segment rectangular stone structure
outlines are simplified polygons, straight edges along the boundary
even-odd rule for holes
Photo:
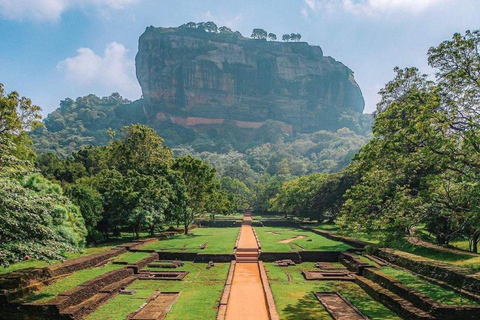
[[[149,299],[146,305],[139,310],[129,316],[127,320],[161,320],[165,318],[167,314],[173,304],[178,298],[180,294],[179,292],[155,292]]]
[[[339,293],[337,292],[314,292],[314,294],[319,301],[325,308],[332,318],[336,320],[364,320],[369,318],[365,316],[352,304]]]

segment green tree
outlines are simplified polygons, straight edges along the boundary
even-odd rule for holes
[[[277,39],[277,38],[276,34],[272,33],[269,33],[268,35],[268,39],[271,41],[276,41]]]
[[[255,29],[253,29],[251,36],[252,38],[257,39],[263,40],[267,38],[268,33],[265,30],[257,28]]]
[[[188,234],[188,228],[195,220],[195,218],[206,212],[210,205],[208,196],[215,186],[215,177],[216,173],[215,169],[207,165],[200,159],[189,156],[181,157],[175,159],[171,168],[179,173],[185,186],[185,190],[188,206],[181,214],[181,220],[183,224],[185,234]]]
[[[291,39],[291,38],[290,34],[283,34],[282,36],[282,40],[285,41],[290,41]]]

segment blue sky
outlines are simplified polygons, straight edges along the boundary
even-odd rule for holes
[[[15,90],[30,98],[44,109],[43,113],[47,114],[56,108],[60,100],[69,97],[74,98],[91,93],[103,96],[115,91],[132,100],[140,98],[140,89],[135,77],[134,64],[138,38],[147,26],[176,26],[189,21],[213,21],[219,25],[226,25],[248,37],[253,28],[259,27],[279,35],[293,32],[302,34],[302,40],[322,47],[324,53],[342,62],[353,70],[366,100],[366,112],[372,112],[378,100],[377,91],[393,77],[393,67],[417,66],[426,73],[432,73],[425,62],[428,48],[450,38],[456,32],[480,28],[480,0],[252,0],[73,0],[0,0],[0,82],[5,85],[7,90]]]

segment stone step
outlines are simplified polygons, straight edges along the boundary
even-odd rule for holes
[[[355,282],[373,298],[388,307],[388,308],[406,319],[413,320],[431,320],[436,319],[426,312],[414,306],[413,304],[397,295],[385,288],[362,276],[357,276]]]

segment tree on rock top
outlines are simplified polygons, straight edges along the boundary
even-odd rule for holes
[[[253,29],[251,36],[251,37],[255,39],[259,39],[262,40],[267,38],[267,31],[266,31],[263,29],[255,28],[257,29]]]

